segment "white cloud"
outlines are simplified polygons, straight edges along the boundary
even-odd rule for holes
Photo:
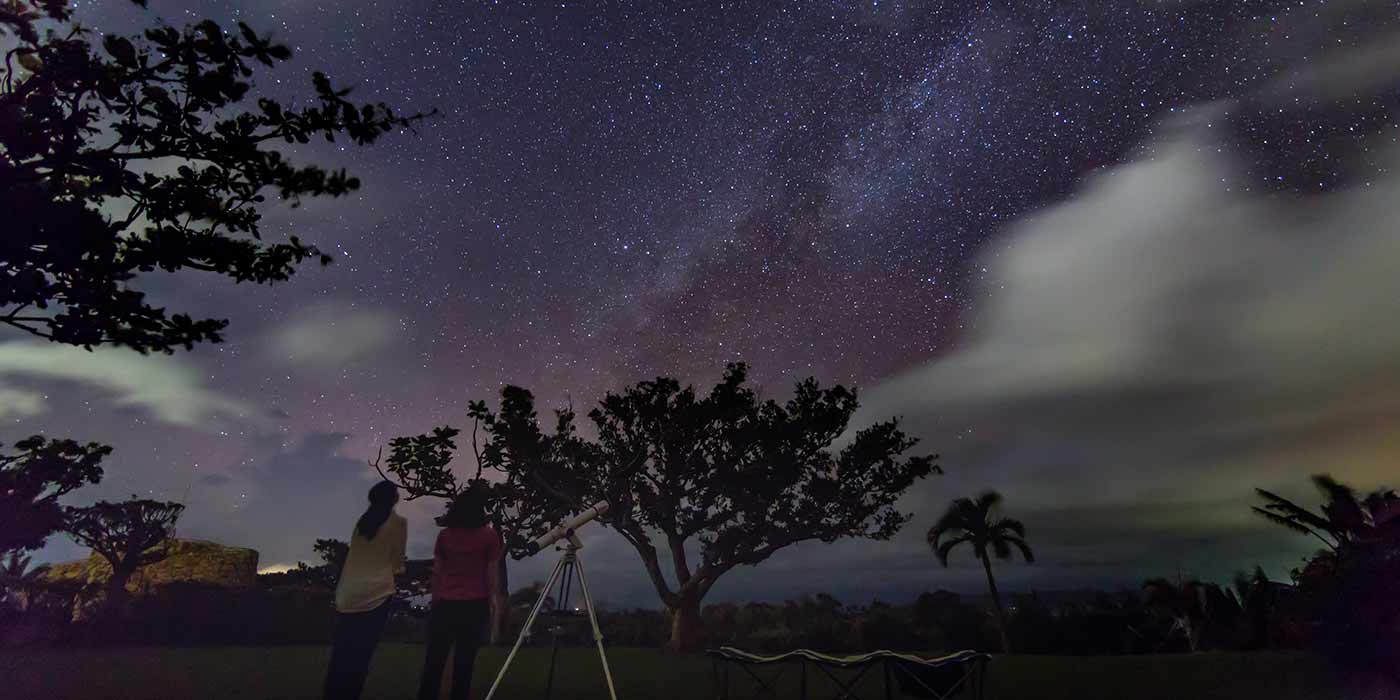
[[[180,358],[161,355],[144,355],[122,348],[100,348],[94,351],[53,343],[17,341],[0,344],[0,396],[28,396],[18,404],[32,416],[42,411],[42,406],[35,402],[33,390],[8,383],[17,379],[25,381],[57,381],[74,382],[110,393],[116,405],[137,407],[147,411],[161,421],[184,427],[211,429],[210,423],[218,417],[242,417],[252,411],[243,403],[207,388],[199,372]]]
[[[301,310],[271,332],[266,350],[272,359],[311,369],[324,368],[338,369],[345,364],[369,358],[388,348],[402,331],[397,318],[381,310],[361,308],[335,303],[325,303]]]
[[[0,419],[9,418],[20,418],[38,415],[44,412],[44,397],[41,393],[20,389],[0,386]]]
[[[969,336],[948,354],[864,392],[857,424],[898,414],[927,451],[940,453],[947,475],[918,486],[905,503],[925,524],[950,497],[993,488],[1005,493],[1009,507],[1039,534],[1043,566],[1017,575],[1093,581],[1095,576],[1150,575],[1166,563],[1209,578],[1257,562],[1281,576],[1311,544],[1264,522],[1249,511],[1255,486],[1269,488],[1312,502],[1307,476],[1327,472],[1357,487],[1400,486],[1400,274],[1400,152],[1389,154],[1389,176],[1323,195],[1295,196],[1240,192],[1235,166],[1207,137],[1215,130],[1187,125],[1149,158],[1113,169],[1094,179],[1075,197],[1021,222],[987,249],[979,263],[989,273]],[[1153,512],[1179,520],[1166,526],[1149,521]],[[901,541],[915,547],[917,532],[905,531]]]
[[[1227,193],[1221,183],[1236,175],[1209,145],[1187,139],[1170,147],[1156,160],[1126,166],[1104,176],[1077,199],[1051,209],[1015,230],[1009,252],[986,263],[995,271],[976,337],[954,356],[936,364],[934,374],[960,377],[946,389],[971,400],[1150,383],[1240,382],[1255,386],[1282,381],[1284,386],[1321,389],[1342,379],[1361,383],[1369,373],[1397,367],[1400,325],[1395,323],[1400,277],[1392,273],[1400,259],[1400,184],[1393,180],[1310,200],[1293,202]]]
[[[1391,177],[1327,194],[1299,198],[1240,193],[1233,165],[1199,125],[1184,127],[1156,157],[1116,168],[1092,181],[1078,196],[1022,222],[982,261],[990,274],[973,332],[955,351],[865,394],[865,415],[904,414],[909,427],[950,460],[950,466],[994,486],[1032,483],[1039,498],[1116,500],[1248,496],[1250,485],[1299,482],[1309,473],[1325,470],[1368,487],[1392,479],[1400,442],[1387,437],[1400,417],[1400,211],[1400,178]]]

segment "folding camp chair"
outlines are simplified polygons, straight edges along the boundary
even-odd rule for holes
[[[726,659],[715,657],[713,661],[713,666],[720,698],[727,700],[732,683],[730,676],[730,668],[737,666],[752,682],[756,690],[764,696],[776,699],[779,697],[777,687],[778,682],[784,674],[788,667],[781,665],[777,666],[776,672],[766,675],[756,670],[754,664],[740,663],[728,663]],[[805,676],[803,685],[805,691]]]
[[[901,696],[934,700],[949,700],[960,697],[982,698],[986,666],[991,656],[977,652],[967,651],[932,659],[886,651],[879,651],[856,656],[838,657],[801,649],[774,656],[760,656],[729,647],[710,650],[719,699],[728,700],[732,686],[730,669],[738,666],[752,681],[757,691],[770,698],[778,698],[777,680],[795,664],[799,669],[800,699],[808,700],[808,667],[814,667],[840,689],[834,700],[858,700],[856,686],[877,665],[883,669],[885,700],[892,700],[896,686]],[[776,672],[765,676],[764,667],[776,667]],[[838,671],[855,671],[842,676]]]
[[[896,681],[903,696],[936,700],[948,700],[960,696],[981,699],[984,695],[984,684],[989,657],[985,655],[975,655],[960,662],[933,666],[916,663],[897,658],[889,658],[885,660],[887,672]]]

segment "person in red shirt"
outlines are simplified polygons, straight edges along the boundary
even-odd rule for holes
[[[504,552],[502,537],[488,524],[484,498],[474,489],[459,496],[451,503],[445,516],[438,521],[443,527],[436,540],[431,583],[432,598],[425,663],[418,694],[419,700],[437,700],[447,659],[455,651],[450,698],[454,700],[468,700],[475,657],[489,626],[504,612],[505,602],[500,575]]]

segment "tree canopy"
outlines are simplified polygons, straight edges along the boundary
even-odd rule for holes
[[[227,320],[194,317],[153,306],[136,287],[139,276],[156,271],[200,270],[240,282],[271,283],[286,280],[307,258],[328,264],[330,257],[293,235],[280,242],[264,241],[259,210],[269,190],[295,206],[304,196],[339,196],[357,189],[360,181],[345,172],[292,163],[276,146],[340,137],[363,146],[421,116],[402,117],[383,104],[355,104],[321,72],[313,75],[315,103],[294,109],[262,96],[248,109],[254,69],[290,59],[291,51],[240,22],[233,33],[208,20],[180,29],[161,24],[136,37],[97,36],[72,22],[72,8],[63,0],[15,0],[0,7],[0,34],[18,44],[7,53],[0,81],[0,211],[6,212],[6,234],[0,238],[0,323],[49,340],[86,347],[112,343],[145,352],[219,341]]]
[[[550,430],[541,427],[530,391],[514,386],[503,388],[498,412],[490,412],[483,402],[473,402],[471,415],[484,441],[477,451],[478,469],[500,475],[489,487],[515,530],[506,534],[514,552],[568,513],[606,499],[612,506],[604,521],[635,548],[660,599],[677,616],[673,644],[692,644],[700,602],[720,577],[737,566],[758,564],[783,548],[809,539],[829,542],[845,537],[888,539],[911,517],[895,508],[897,500],[917,480],[940,471],[933,456],[905,456],[918,442],[900,431],[897,419],[876,423],[847,436],[847,428],[858,405],[856,392],[841,386],[822,388],[813,378],[798,383],[788,401],[761,400],[747,383],[748,367],[734,363],[707,394],[663,376],[606,395],[587,415],[595,439],[580,436],[572,408],[557,410]],[[434,488],[453,479],[448,468],[457,431],[441,427],[429,435],[394,440],[386,472],[409,490]],[[663,567],[658,545],[669,550],[669,566]],[[695,560],[687,545],[699,551]]]
[[[113,569],[108,583],[109,602],[123,592],[127,579],[141,567],[164,559],[166,555],[164,544],[184,508],[181,504],[134,498],[117,504],[101,500],[90,506],[67,509],[67,516],[64,529],[78,542],[89,547],[108,562]]]
[[[83,485],[98,483],[103,475],[101,462],[111,451],[110,447],[94,443],[82,444],[68,439],[50,439],[37,435],[16,442],[13,453],[0,453],[0,554],[41,548],[48,536],[62,529],[66,515],[58,499]]]

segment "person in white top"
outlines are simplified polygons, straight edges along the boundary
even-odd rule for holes
[[[335,604],[337,612],[331,657],[324,685],[324,699],[329,700],[358,700],[362,692],[370,661],[383,632],[395,590],[395,575],[403,572],[407,532],[406,520],[392,510],[398,501],[397,487],[389,481],[381,481],[371,488],[368,495],[369,507],[359,519],[351,536],[348,554],[336,589]]]

